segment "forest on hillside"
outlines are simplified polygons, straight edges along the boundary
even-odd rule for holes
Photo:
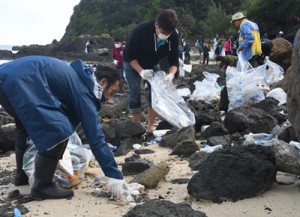
[[[64,37],[69,37],[74,38],[83,35],[96,35],[107,34],[113,37],[118,37],[123,40],[127,40],[131,31],[137,23],[147,20],[155,19],[156,15],[163,9],[171,8],[176,10],[179,18],[179,28],[185,38],[192,39],[201,37],[209,38],[216,34],[227,36],[235,34],[236,30],[230,23],[231,17],[235,12],[242,11],[246,14],[249,19],[258,23],[262,34],[266,32],[273,38],[280,30],[285,32],[288,39],[292,38],[295,33],[300,27],[300,0],[81,0],[79,4],[74,7],[74,12],[66,29]]]

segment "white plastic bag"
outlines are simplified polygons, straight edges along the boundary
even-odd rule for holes
[[[194,92],[193,93],[190,98],[193,100],[202,100],[206,102],[206,103],[210,103],[214,101],[218,101],[220,99],[220,95],[221,89],[218,84],[217,82],[217,78],[220,76],[214,73],[204,72],[203,73],[205,77],[202,81],[198,81],[194,82],[195,88]]]
[[[253,68],[249,62],[244,58],[241,52],[237,52],[238,58],[237,66],[237,70],[240,72],[246,72],[252,69],[253,69]]]
[[[284,71],[282,67],[275,63],[271,61],[270,61],[268,57],[267,56],[265,60],[266,70],[266,82],[268,85],[272,85],[271,84],[279,81],[283,79],[284,77]]]
[[[178,96],[179,95],[183,97],[190,97],[191,96],[191,92],[189,88],[180,88],[182,89],[177,89]]]
[[[170,123],[178,128],[182,128],[196,124],[195,123],[195,118],[194,114],[187,105],[183,98],[178,94],[174,85],[168,85],[164,83],[164,79],[166,76],[164,71],[158,71],[151,76],[151,79],[148,80],[151,85],[152,105],[153,109],[162,117]]]
[[[287,95],[282,88],[275,88],[273,89],[269,92],[268,92],[266,96],[269,97],[271,97],[279,101],[278,105],[281,105],[286,103],[287,101]]]

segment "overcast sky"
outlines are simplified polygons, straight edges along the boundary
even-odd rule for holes
[[[80,0],[0,0],[0,45],[24,45],[37,44],[41,45],[50,44],[55,39],[59,41],[63,36],[66,28],[70,20],[70,18],[73,13],[73,7],[79,4]]]

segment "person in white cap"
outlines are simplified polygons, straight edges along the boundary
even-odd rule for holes
[[[239,13],[235,13],[232,17],[231,23],[233,23],[235,27],[239,27],[239,46],[237,50],[239,52],[241,52],[242,56],[248,61],[255,67],[258,65],[261,65],[257,61],[262,53],[261,45],[261,41],[260,37],[259,28],[257,24],[247,19],[243,13],[241,12],[237,12]]]

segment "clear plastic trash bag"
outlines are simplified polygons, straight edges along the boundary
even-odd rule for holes
[[[267,67],[266,63],[253,69],[249,62],[244,60],[241,54],[239,52],[238,57],[238,63],[236,68],[228,66],[226,72],[226,83],[228,94],[229,103],[228,110],[235,108],[241,105],[250,105],[258,102],[265,99],[264,90],[269,90],[268,77],[266,73]]]
[[[69,188],[78,184],[84,179],[84,173],[88,165],[88,164],[92,157],[91,151],[83,146],[79,137],[75,131],[70,137],[65,151],[63,157],[59,162],[56,170],[54,175],[54,179],[57,183],[63,187]],[[38,151],[30,139],[29,146],[24,155],[23,160],[23,169],[29,179],[30,186],[32,186],[34,181],[34,169],[35,171],[34,164],[36,155]]]
[[[190,126],[195,124],[195,118],[194,114],[187,105],[182,96],[178,94],[174,85],[167,84],[163,81],[166,76],[165,71],[158,71],[153,73],[150,79],[148,80],[151,85],[152,105],[153,109],[162,117],[167,121],[178,128],[182,128]]]
[[[265,73],[266,75],[265,80],[268,85],[270,85],[283,79],[284,77],[284,69],[282,67],[275,63],[270,60],[269,61],[269,57],[266,57],[265,60],[266,69]]]

